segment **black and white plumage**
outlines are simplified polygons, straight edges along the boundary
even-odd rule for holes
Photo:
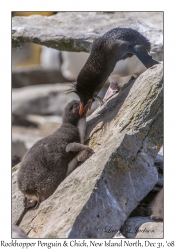
[[[20,190],[25,196],[24,203],[24,210],[17,222],[14,224],[19,225],[23,217],[28,210],[33,207],[37,208],[41,202],[48,198],[55,191],[58,186],[66,177],[69,167],[70,162],[76,157],[77,152],[81,151],[81,145],[80,142],[84,142],[84,138],[86,126],[86,115],[87,109],[80,118],[79,112],[80,102],[73,99],[66,107],[63,114],[63,122],[60,128],[59,128],[52,134],[40,140],[33,145],[26,153],[21,161],[20,168],[18,172],[17,179],[18,186]],[[66,150],[67,146],[73,143],[80,144],[79,150],[75,153],[73,149]],[[77,160],[72,167],[71,163],[71,171],[75,168],[78,161]],[[84,150],[83,146],[82,150]]]
[[[92,47],[91,52],[84,66],[81,70],[77,78],[77,82],[73,84],[72,90],[80,97],[81,104],[79,112],[81,115],[85,106],[96,99],[97,95],[104,84],[109,77],[110,86],[104,99],[106,100],[112,95],[127,82],[132,76],[136,77],[147,69],[155,64],[159,64],[149,54],[151,46],[149,40],[142,35],[137,31],[130,28],[116,28],[109,31],[102,36],[94,40]]]

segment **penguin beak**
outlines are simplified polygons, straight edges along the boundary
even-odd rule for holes
[[[86,113],[88,111],[88,107],[90,109],[92,105],[92,100],[89,100],[85,106],[82,102],[80,105],[79,110],[79,115],[81,116],[84,114],[82,113]]]
[[[79,114],[81,117],[84,111],[84,106],[85,105],[81,104],[80,103]]]

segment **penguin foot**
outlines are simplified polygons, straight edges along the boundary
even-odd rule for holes
[[[69,143],[66,148],[66,152],[79,152],[79,154],[77,156],[77,160],[80,161],[84,161],[88,159],[94,152],[91,148],[85,145],[78,143]]]
[[[94,151],[90,148],[89,147],[83,150],[78,154],[77,159],[79,161],[86,161],[93,153],[94,155]]]
[[[30,199],[25,196],[23,201],[24,207],[25,208],[32,209],[30,208],[34,209],[33,208],[37,209],[39,206],[40,202],[39,201]]]
[[[69,143],[66,147],[66,152],[71,152],[69,151],[74,152],[79,152],[83,150],[90,150],[94,151],[89,147],[80,143],[73,142],[75,143]]]
[[[89,148],[89,147],[80,143],[73,142],[75,143],[69,143],[66,147],[66,152],[71,152],[69,151],[74,152],[80,152],[80,151],[85,149],[88,148]]]
[[[29,199],[28,197],[24,196],[23,203],[24,207],[23,211],[18,219],[19,220],[17,220],[13,223],[18,226],[19,226],[24,216],[27,212],[28,211],[35,209],[37,209],[39,207],[40,201]]]
[[[119,90],[118,84],[114,83],[111,83],[107,91],[103,100],[106,101],[112,96],[118,92]]]

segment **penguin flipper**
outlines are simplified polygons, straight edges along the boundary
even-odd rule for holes
[[[156,64],[159,64],[159,62],[153,59],[152,56],[149,55],[146,49],[143,45],[135,45],[134,47],[130,47],[128,48],[127,53],[131,53],[137,56],[139,60],[143,63],[146,68],[149,68]]]
[[[77,160],[80,161],[84,161],[88,159],[93,153],[94,155],[94,151],[89,147],[85,145],[78,143],[69,143],[66,148],[66,152],[71,152],[69,151],[75,152],[79,152],[77,156]]]
[[[83,150],[90,150],[92,149],[87,146],[80,143],[73,142],[75,143],[69,143],[66,147],[66,152],[79,152]]]

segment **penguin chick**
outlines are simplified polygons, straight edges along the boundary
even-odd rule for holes
[[[87,160],[93,153],[94,155],[94,151],[89,147],[85,145],[78,143],[74,143],[76,142],[68,144],[66,148],[66,152],[76,152],[78,153],[69,164],[68,167],[67,175],[68,175],[78,166],[78,162],[83,162]]]
[[[151,219],[158,221],[163,221],[163,211],[164,211],[163,207],[164,201],[163,203],[164,197],[163,187],[158,193],[153,200],[150,205]]]
[[[48,198],[56,189],[61,182],[65,179],[68,168],[69,162],[75,157],[75,153],[71,152],[66,152],[66,146],[71,143],[74,142],[80,143],[85,132],[80,131],[79,125],[83,121],[83,124],[87,124],[83,120],[86,120],[86,114],[88,107],[84,111],[83,115],[80,118],[79,112],[80,102],[73,99],[66,107],[63,114],[63,119],[61,127],[57,129],[54,133],[40,140],[33,145],[26,153],[21,161],[20,168],[18,172],[17,179],[18,186],[20,190],[25,196],[24,203],[24,210],[18,220],[15,224],[19,225],[23,217],[27,211],[35,206],[36,209],[41,202]]]
[[[130,28],[116,28],[109,31],[102,36],[94,40],[92,47],[91,52],[84,66],[81,70],[77,78],[77,82],[72,84],[72,89],[67,92],[75,92],[79,96],[81,103],[79,111],[80,116],[82,114],[84,109],[89,101],[92,103],[95,99],[99,100],[99,96],[98,98],[97,95],[109,77],[110,86],[104,98],[104,101],[108,99],[115,93],[125,84],[127,83],[132,76],[136,77],[143,72],[148,68],[154,65],[160,63],[151,58],[149,53],[150,51],[151,45],[147,38],[146,38],[137,31]]]

